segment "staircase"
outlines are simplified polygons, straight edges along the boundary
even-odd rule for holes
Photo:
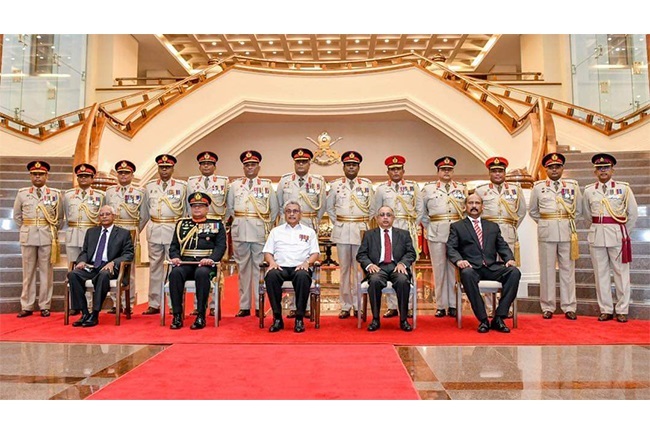
[[[3,157],[0,161],[0,224],[2,228],[0,232],[0,313],[18,312],[21,308],[20,299],[22,288],[22,267],[21,248],[19,242],[19,230],[13,219],[13,207],[16,195],[20,188],[32,186],[26,168],[27,163],[36,157]],[[72,157],[48,157],[47,161],[51,166],[51,171],[49,175],[47,185],[64,191],[72,187],[72,176],[71,169],[73,161]],[[54,288],[51,309],[56,310],[62,310],[63,304],[64,283],[67,271],[65,252],[64,234],[60,231],[59,236],[62,258],[54,267]],[[39,281],[37,277],[37,294]]]
[[[650,151],[640,152],[610,152],[617,160],[613,179],[629,183],[634,193],[638,206],[639,217],[631,234],[633,260],[630,265],[631,301],[628,315],[632,319],[650,319],[650,258],[650,164]],[[594,275],[587,240],[587,221],[581,217],[577,222],[580,256],[576,263],[576,281],[577,315],[594,316],[600,314],[597,302]],[[567,158],[563,177],[577,180],[582,190],[588,184],[596,181],[591,160],[592,154],[567,151],[559,149]],[[541,313],[539,302],[539,284],[529,284],[528,289],[529,298],[518,299],[519,311]],[[557,279],[557,297],[559,313],[559,279]],[[612,278],[612,290],[614,302],[616,302],[615,291]]]

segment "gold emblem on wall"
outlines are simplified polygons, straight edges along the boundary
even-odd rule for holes
[[[328,166],[340,162],[340,154],[330,147],[342,139],[342,136],[332,141],[330,136],[327,132],[323,132],[318,136],[317,141],[309,137],[305,138],[317,146],[317,151],[314,153],[313,162],[322,166]]]

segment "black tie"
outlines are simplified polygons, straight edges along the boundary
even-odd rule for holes
[[[302,187],[304,183],[304,179],[301,177],[300,176],[298,183],[299,183],[299,187]]]
[[[104,251],[106,243],[106,236],[107,230],[108,229],[104,228],[101,235],[97,249],[94,262],[94,267],[97,268],[101,265],[102,261],[102,258]]]

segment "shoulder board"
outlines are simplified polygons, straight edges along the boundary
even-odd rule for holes
[[[290,173],[292,172],[284,174],[281,177],[281,179],[288,178],[286,177],[290,177],[295,173]]]
[[[72,188],[67,190],[66,189],[65,194],[71,193],[70,192],[74,193],[76,189],[77,188]]]
[[[417,184],[417,182],[412,180],[405,180],[404,182],[407,184],[414,185],[412,184]]]
[[[435,184],[438,181],[429,181],[425,183],[424,186]]]
[[[178,222],[188,221],[191,220],[191,217],[183,217],[179,219]]]
[[[187,183],[186,181],[175,179],[173,179],[174,181],[183,185],[186,185]]]
[[[592,189],[596,187],[596,184],[594,182],[590,182],[589,184],[585,186],[585,190],[590,188]]]
[[[320,174],[313,173],[315,174],[313,174],[311,173],[307,174],[313,178],[320,179],[321,179],[321,180],[325,178]]]
[[[24,188],[20,188],[19,191],[20,192],[27,190],[28,190],[33,187],[22,187]]]
[[[341,182],[341,183],[345,182],[345,177],[341,177],[336,179],[335,179],[331,182],[333,183],[337,182]]]
[[[625,185],[625,186],[629,186],[629,182],[620,181],[616,180],[615,182],[618,184]]]
[[[159,180],[157,179],[151,179],[153,180],[149,180],[146,184],[148,187],[148,185],[156,183]]]
[[[104,191],[97,189],[93,189],[94,192],[102,196],[105,196],[105,191]]]
[[[258,179],[262,182],[268,183],[271,183],[271,180],[266,178],[260,178]]]
[[[47,187],[51,192],[59,193],[62,191],[59,189],[55,188]]]
[[[230,179],[226,176],[218,175],[215,176],[220,179],[225,179],[227,181]]]
[[[546,179],[542,179],[542,180],[535,181],[534,184],[535,185],[542,183],[545,183],[546,181]]]
[[[188,177],[187,181],[189,182],[190,181],[194,179],[198,179],[202,177],[203,176],[197,175],[193,176]]]
[[[489,186],[489,183],[485,183],[485,184],[478,185],[475,189],[475,190],[479,190],[477,189],[487,187]]]
[[[107,193],[112,190],[113,190],[117,191],[120,186],[119,184],[115,185],[112,185],[107,188],[105,192]]]
[[[359,177],[360,181],[368,183],[372,183],[371,182],[369,179],[361,177]]]
[[[456,182],[457,185],[461,186],[466,187],[466,184],[462,182],[453,181]]]

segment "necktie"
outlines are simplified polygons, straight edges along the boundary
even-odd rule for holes
[[[498,185],[497,188],[498,192],[501,193],[502,189],[502,185]]]
[[[209,179],[207,176],[204,181],[204,187],[207,189],[209,185]]]
[[[104,251],[106,243],[106,237],[107,229],[104,228],[102,231],[96,253],[94,263],[94,267],[97,268],[101,265],[102,261],[102,258]]]
[[[399,184],[397,183],[395,183],[394,188],[396,192],[399,192]]]
[[[479,241],[481,248],[483,248],[483,244],[482,229],[479,223],[478,224],[478,220],[473,220],[473,225]]]
[[[385,251],[384,256],[383,263],[391,263],[392,261],[392,247],[388,229],[384,229],[384,237]]]
[[[349,180],[350,189],[354,189],[354,182],[353,180]]]
[[[40,200],[42,197],[42,193],[40,188],[37,188],[36,191],[37,196]]]
[[[252,189],[253,185],[253,180],[251,179],[249,179],[248,184],[248,188],[251,189]]]
[[[168,183],[167,185],[167,182],[163,181],[162,183],[162,187],[163,191],[166,191]]]
[[[85,199],[86,195],[86,191],[84,190],[83,189],[81,196],[82,194],[82,199]]]
[[[554,181],[554,185],[555,191],[558,191],[559,186],[559,182],[558,181]]]
[[[121,187],[121,192],[123,196],[126,192],[126,187]]]
[[[302,187],[304,184],[304,179],[301,177],[300,176],[298,183],[299,183],[299,187]]]
[[[449,192],[450,188],[450,186],[447,182],[447,184],[445,184],[445,188],[446,192]]]
[[[603,194],[606,194],[607,190],[607,185],[605,184],[603,184],[602,187]]]

